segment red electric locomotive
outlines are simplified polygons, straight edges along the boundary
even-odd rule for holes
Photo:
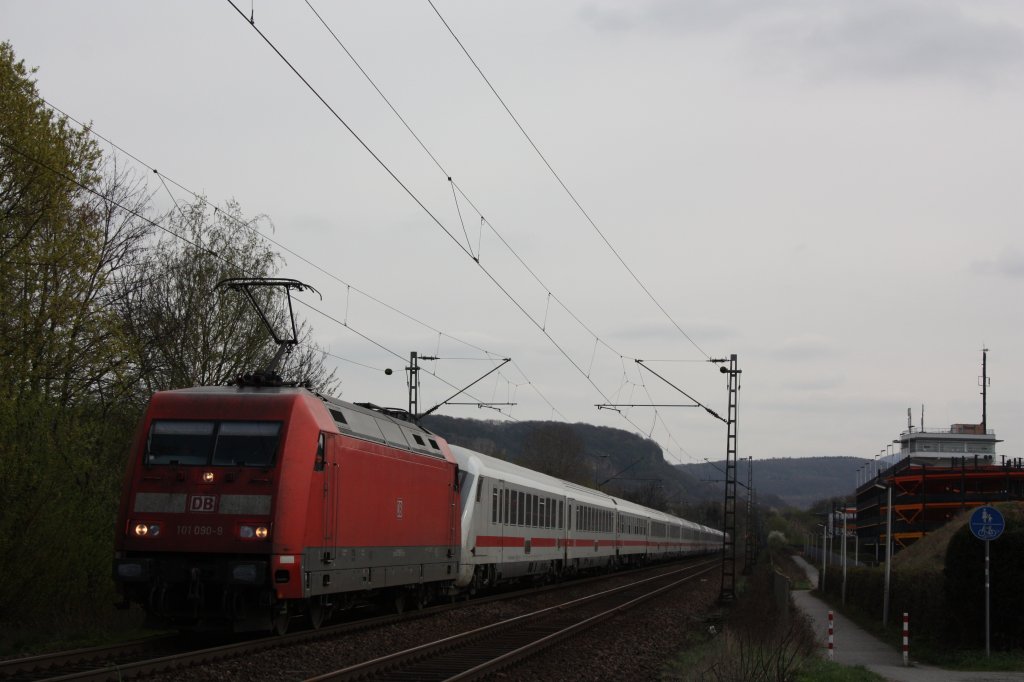
[[[286,629],[290,617],[303,613],[317,626],[331,609],[349,606],[368,597],[394,600],[425,599],[456,577],[459,543],[457,466],[444,441],[414,425],[365,407],[327,400],[299,387],[239,387],[190,388],[153,395],[133,450],[119,516],[114,574],[126,603],[140,603],[152,619],[182,628]]]
[[[460,526],[457,465],[444,441],[390,412],[328,399],[300,387],[242,385],[157,392],[151,399],[133,447],[118,515],[114,576],[126,606],[134,601],[144,608],[151,621],[184,629],[285,630],[292,616],[306,615],[315,627],[333,610],[369,599],[388,599],[400,606],[408,600],[424,600],[453,583],[458,569]],[[269,372],[254,383],[266,385]]]

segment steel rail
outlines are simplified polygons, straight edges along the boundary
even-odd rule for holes
[[[609,573],[543,586],[498,593],[468,600],[457,601],[405,612],[349,621],[312,630],[297,631],[283,636],[261,637],[214,647],[203,648],[154,658],[138,656],[146,653],[147,639],[125,644],[54,653],[0,662],[0,682],[19,682],[23,680],[46,680],[50,682],[94,682],[119,681],[242,657],[249,654],[295,645],[299,645],[439,614],[453,609],[540,594],[549,591],[581,586],[612,577]],[[619,577],[653,569],[647,566],[613,574]],[[178,636],[151,638],[153,643],[162,642],[166,645]],[[668,568],[673,564],[669,563],[653,568]],[[5,676],[3,670],[11,670],[10,676]]]
[[[576,599],[445,638],[426,644],[308,679],[307,682],[334,682],[363,679],[475,679],[511,665],[567,637],[575,635],[624,609],[629,608],[716,568],[718,560],[704,562]],[[573,612],[628,593],[643,588],[645,592],[607,609],[581,617]],[[469,648],[477,643],[484,644],[477,652]],[[547,617],[551,622],[542,622]],[[688,574],[680,578],[679,573]]]
[[[170,649],[180,646],[180,636],[176,634],[155,636],[115,644],[46,653],[25,657],[0,660],[0,682],[19,682],[23,680],[35,680],[44,675],[52,675],[63,669],[103,662],[130,659],[164,649]]]

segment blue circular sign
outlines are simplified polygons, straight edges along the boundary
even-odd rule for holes
[[[981,540],[994,540],[1002,534],[1005,528],[1005,521],[1003,515],[996,508],[989,506],[981,506],[972,512],[969,522],[970,529],[973,535]]]

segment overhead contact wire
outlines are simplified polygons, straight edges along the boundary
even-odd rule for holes
[[[479,351],[489,357],[480,359],[492,361],[503,356],[441,331],[397,308],[350,284],[274,239],[261,232],[251,223],[255,221],[243,221],[236,217],[222,211],[202,196],[156,169],[109,138],[104,136],[47,100],[40,98],[44,104],[69,120],[73,121],[89,134],[99,139],[157,175],[181,215],[186,217],[165,182],[169,182],[216,212],[220,212],[224,217],[261,238],[273,244],[346,287],[347,292],[355,291],[368,299],[417,324],[437,334],[440,340],[442,336]],[[194,242],[175,232],[133,212],[137,217],[183,241],[218,258],[223,262],[228,262],[221,255]],[[350,325],[347,320],[342,322],[300,300],[299,302],[332,321],[351,330],[369,342],[396,356],[394,351],[383,346]],[[456,386],[427,369],[428,373],[452,388]],[[553,410],[558,411],[534,385],[534,390]],[[360,363],[342,358],[323,350],[319,350],[329,355],[362,366]],[[55,172],[40,162],[25,156],[50,171]],[[517,367],[523,377],[529,381],[522,369]],[[82,188],[94,193],[90,188],[82,186]],[[348,305],[346,302],[346,319]],[[115,202],[121,208],[126,208]],[[511,415],[504,415],[511,419]]]
[[[232,0],[226,0],[232,7],[302,82],[372,157],[454,243],[458,246],[461,251],[474,260],[478,267],[506,297],[517,308],[530,320],[574,368],[578,371],[607,403],[607,396],[558,342],[546,332],[533,316],[525,309],[472,253],[458,241],[458,240],[367,144],[348,124],[261,30],[245,16]],[[630,419],[624,417],[638,432],[643,433],[643,429]],[[570,310],[556,298],[554,299],[568,312],[572,314]]]
[[[251,27],[328,110],[338,122],[342,124],[354,138],[364,149],[430,218],[462,251],[472,258],[472,254],[468,250],[421,201],[417,196],[368,145],[298,70],[277,48],[262,31],[246,18],[244,14],[235,4],[232,0],[225,0]]]
[[[709,355],[687,334],[653,295],[636,274],[629,266],[603,233],[573,193],[555,170],[481,69],[462,42],[431,0],[426,0],[494,95],[508,114],[553,176],[598,235],[648,297],[665,316],[669,321],[705,358],[710,359]]]

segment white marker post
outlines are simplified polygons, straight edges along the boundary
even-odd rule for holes
[[[903,614],[903,631],[902,652],[903,662],[904,666],[909,666],[909,614],[905,611]]]
[[[828,655],[829,660],[834,660],[834,615],[832,610],[828,610],[828,637],[827,639]]]

